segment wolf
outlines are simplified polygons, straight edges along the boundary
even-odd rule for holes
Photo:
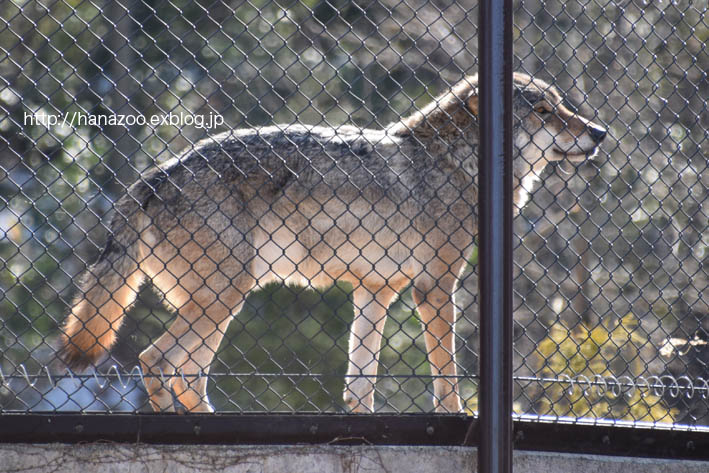
[[[454,290],[471,253],[477,230],[478,78],[470,75],[416,113],[382,129],[364,129],[348,125],[333,127],[286,125],[228,131],[202,141],[170,161],[143,174],[116,204],[105,249],[78,281],[80,291],[63,326],[61,358],[73,370],[95,363],[113,344],[126,311],[131,307],[143,282],[149,280],[163,295],[165,304],[177,314],[169,329],[139,355],[150,404],[155,411],[175,411],[175,399],[189,412],[214,412],[207,395],[207,376],[210,365],[233,316],[239,312],[250,290],[273,281],[322,287],[344,280],[353,285],[354,316],[349,337],[349,358],[343,399],[352,412],[372,412],[380,346],[387,310],[397,294],[409,285],[422,323],[428,358],[433,376],[434,402],[437,412],[462,412],[456,369]],[[549,162],[566,160],[576,163],[593,157],[607,130],[565,107],[558,89],[543,81],[518,72],[514,76],[514,200],[517,211],[526,203],[534,182]]]

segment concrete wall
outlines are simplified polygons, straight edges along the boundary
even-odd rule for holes
[[[476,472],[476,450],[471,448],[450,447],[286,446],[281,447],[140,445],[103,443],[72,445],[56,444],[0,444],[0,472],[42,473],[47,472],[118,473],[166,472],[171,473],[213,472],[244,473],[443,473]],[[709,462],[695,462],[541,453],[515,451],[514,471],[522,473],[705,473],[709,472]]]

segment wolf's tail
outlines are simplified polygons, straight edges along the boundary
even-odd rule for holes
[[[143,257],[140,240],[140,233],[149,221],[142,208],[146,200],[147,186],[141,182],[133,186],[129,191],[129,195],[120,200],[116,206],[116,213],[111,223],[111,232],[104,250],[96,263],[89,267],[82,276],[78,284],[80,291],[64,324],[58,356],[70,369],[84,369],[98,360],[107,352],[114,343],[126,312],[136,299],[139,287],[145,277],[138,267]]]

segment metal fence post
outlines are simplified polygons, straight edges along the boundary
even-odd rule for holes
[[[512,59],[512,0],[486,0],[479,3],[479,109],[480,131],[479,195],[479,235],[480,335],[481,339],[479,408],[480,412],[480,445],[478,453],[478,469],[484,473],[512,472],[512,394],[513,389],[512,368],[512,209]]]

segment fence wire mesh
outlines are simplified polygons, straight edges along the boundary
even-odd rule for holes
[[[475,229],[476,115],[477,2],[471,0],[273,1],[15,1],[4,1],[0,10],[0,347],[0,408],[4,411],[142,411],[175,409],[231,411],[368,412],[476,411],[478,343]],[[515,221],[515,412],[526,415],[709,425],[707,262],[708,255],[709,23],[706,1],[519,1],[515,5],[515,68],[542,83],[517,75],[515,147],[518,214]],[[93,360],[85,370],[66,370],[65,361],[81,364]],[[116,345],[104,356],[129,305]],[[453,333],[450,293],[457,312]],[[435,100],[457,84],[454,95]],[[602,140],[595,159],[585,159]]]

